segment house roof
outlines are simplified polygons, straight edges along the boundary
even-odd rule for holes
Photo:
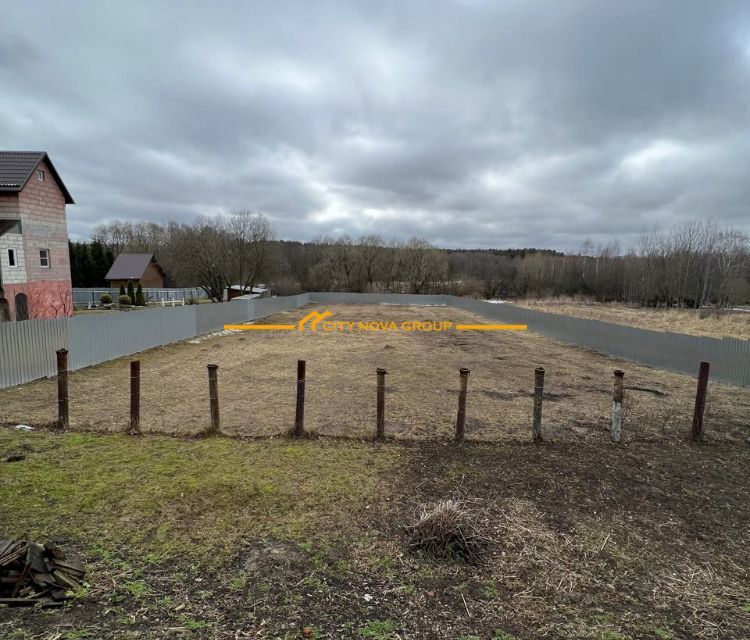
[[[74,200],[64,184],[46,152],[12,151],[0,151],[0,192],[20,192],[25,186],[40,162],[45,160],[52,175],[63,193],[66,204],[74,204]]]
[[[104,280],[138,280],[142,278],[147,268],[154,258],[153,254],[147,253],[132,254],[126,253],[118,255],[110,269],[106,275]],[[163,273],[157,263],[157,267]]]

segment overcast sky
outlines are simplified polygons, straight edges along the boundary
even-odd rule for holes
[[[750,232],[750,2],[710,0],[471,1],[269,2],[85,2],[37,0],[5,4],[0,22],[0,149],[48,150],[77,204],[68,208],[71,236],[86,238],[97,223],[116,219],[189,221],[196,215],[247,207],[267,214],[281,238],[307,240],[319,235],[378,233],[388,238],[419,236],[445,247],[541,247],[575,250],[586,236],[599,243],[617,236],[625,247],[640,232],[703,216]]]

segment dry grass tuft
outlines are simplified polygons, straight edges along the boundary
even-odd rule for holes
[[[474,518],[462,502],[455,500],[445,500],[432,505],[423,505],[419,512],[417,522],[408,527],[411,548],[418,551],[424,551],[434,558],[454,560],[471,563],[477,562],[488,541],[480,534]]]

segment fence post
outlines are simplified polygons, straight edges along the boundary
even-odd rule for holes
[[[218,434],[220,427],[219,407],[218,386],[218,365],[214,364],[207,365],[208,371],[211,424],[209,435],[214,435]]]
[[[140,360],[135,360],[130,362],[130,432],[135,433],[140,433]]]
[[[304,413],[305,391],[305,374],[306,364],[305,360],[298,360],[297,369],[297,389],[296,402],[295,423],[292,435],[299,437],[304,436]]]
[[[377,420],[376,439],[383,439],[385,435],[385,409],[384,405],[385,399],[385,376],[388,372],[382,368],[377,368]]]
[[[533,414],[532,434],[534,443],[543,441],[542,432],[542,409],[544,382],[545,370],[539,366],[535,371],[534,397]]]
[[[467,390],[467,383],[470,370],[467,368],[459,368],[460,380],[460,385],[456,426],[455,440],[459,442],[464,439],[465,427],[466,402]]]
[[[610,433],[612,442],[621,442],[622,418],[622,408],[624,389],[624,371],[618,369],[614,371],[614,387],[613,394],[612,415]]]
[[[57,361],[57,378],[58,400],[58,424],[60,428],[67,429],[69,426],[69,407],[68,384],[68,349],[61,349],[56,351]]]
[[[702,441],[703,437],[704,414],[710,367],[710,363],[703,361],[700,364],[692,427],[691,436],[692,441],[697,442]]]

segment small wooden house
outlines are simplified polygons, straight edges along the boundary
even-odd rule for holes
[[[144,288],[165,288],[167,284],[167,275],[157,262],[153,254],[136,254],[125,253],[118,255],[105,277],[111,289],[126,286],[130,280],[136,288],[139,284]]]

